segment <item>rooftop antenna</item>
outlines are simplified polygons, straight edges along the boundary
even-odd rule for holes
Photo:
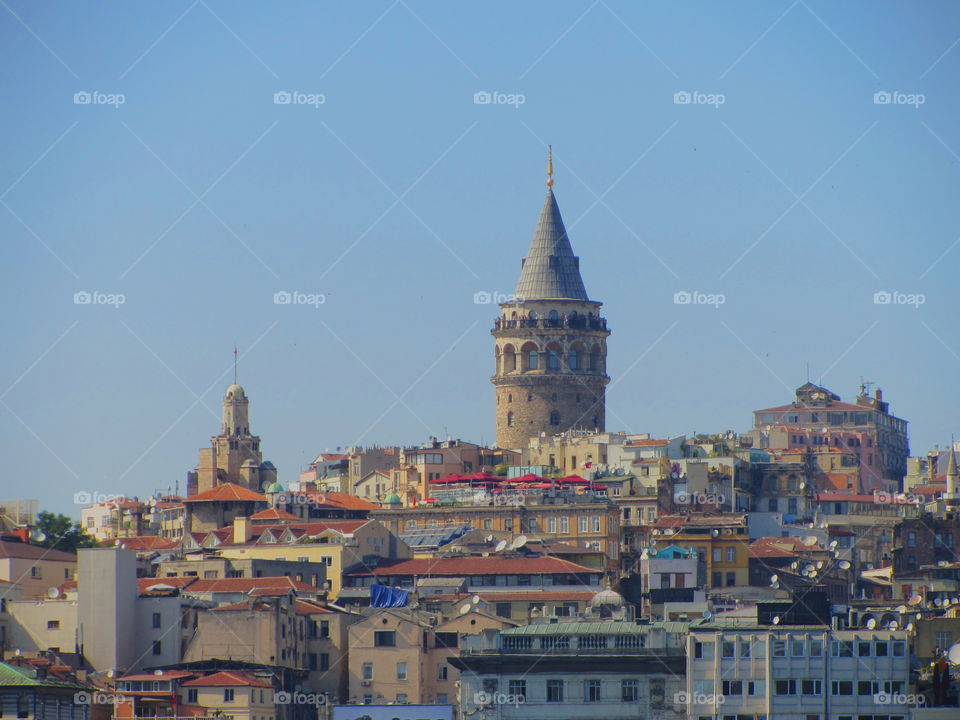
[[[546,183],[549,188],[552,188],[554,184],[553,177],[552,149],[552,145],[548,145],[548,153],[547,176],[547,181]]]
[[[234,357],[234,384],[237,384],[238,374],[238,351],[236,345],[235,345],[233,353]]]

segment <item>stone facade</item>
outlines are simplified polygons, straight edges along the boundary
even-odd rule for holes
[[[605,427],[605,387],[609,381],[606,371],[606,338],[610,334],[600,312],[602,303],[588,300],[579,271],[579,259],[574,255],[551,187],[548,192],[513,298],[501,305],[501,315],[496,319],[492,333],[494,337],[495,373],[491,380],[495,387],[497,438],[498,447],[519,450],[526,448],[531,438],[552,435],[570,430],[604,431]]]

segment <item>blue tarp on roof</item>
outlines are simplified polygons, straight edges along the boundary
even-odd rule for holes
[[[371,599],[370,608],[406,607],[409,595],[408,591],[383,585],[375,584],[370,586],[370,595]]]

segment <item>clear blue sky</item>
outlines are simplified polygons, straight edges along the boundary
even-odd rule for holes
[[[251,397],[251,425],[286,482],[319,451],[356,443],[416,443],[433,434],[489,441],[493,436],[491,306],[473,304],[475,291],[512,291],[544,194],[545,142],[556,147],[556,192],[591,297],[603,301],[610,326],[608,428],[661,435],[749,428],[752,409],[788,402],[807,375],[850,399],[861,377],[880,383],[895,413],[910,421],[912,451],[917,454],[957,433],[955,377],[960,359],[956,270],[958,258],[960,6],[952,2],[447,3],[45,2],[7,0],[1,9],[0,226],[4,257],[0,425],[6,496],[39,497],[42,506],[72,513],[75,490],[143,496],[181,481],[219,425],[219,399],[232,378],[232,348],[241,348],[240,379]],[[274,292],[323,293],[321,307],[273,304]],[[674,304],[674,292],[722,293],[721,307]],[[123,306],[74,304],[78,291],[124,294]],[[877,291],[925,294],[923,306],[873,303]],[[324,95],[323,105],[274,104],[278,91]],[[523,94],[523,105],[473,103],[480,91]],[[923,95],[923,104],[874,104],[878,91]],[[674,103],[680,91],[723,95],[723,105]],[[82,91],[123,95],[123,105],[73,103]]]

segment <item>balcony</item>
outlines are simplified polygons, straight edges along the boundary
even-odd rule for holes
[[[568,329],[583,330],[608,331],[606,318],[592,317],[579,315],[571,317],[545,318],[531,318],[525,317],[507,320],[502,318],[496,318],[493,331],[516,329]]]

